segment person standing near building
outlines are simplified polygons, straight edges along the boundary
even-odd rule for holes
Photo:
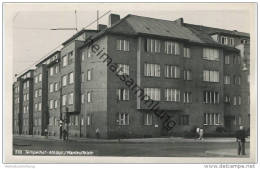
[[[99,140],[100,134],[99,132],[100,132],[98,127],[97,129],[96,127],[96,138],[98,138]]]
[[[44,132],[45,138],[48,138],[48,130],[45,128]]]
[[[203,140],[203,136],[204,132],[202,128],[200,128],[199,131],[199,139],[202,140]]]
[[[238,143],[238,155],[245,155],[245,145],[246,133],[243,126],[240,126],[240,128],[236,133],[236,140]]]

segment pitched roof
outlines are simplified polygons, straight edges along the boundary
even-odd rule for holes
[[[241,32],[234,30],[233,31],[224,29],[210,27],[199,25],[189,24],[185,23],[185,25],[187,28],[199,31],[203,31],[203,32],[208,34],[209,35],[217,33],[231,35],[236,36],[240,36],[248,38],[250,38],[250,34],[249,33]]]
[[[165,20],[152,18],[139,16],[131,15],[126,20],[136,33],[145,34],[155,35],[159,36],[175,38],[179,39],[188,40],[194,42],[203,43],[200,38],[199,38],[191,31],[180,24],[174,21]]]

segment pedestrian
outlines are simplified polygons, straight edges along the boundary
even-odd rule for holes
[[[196,138],[199,139],[199,134],[200,128],[196,128]]]
[[[245,145],[246,133],[243,126],[240,126],[239,130],[236,132],[236,140],[238,143],[238,155],[245,155]]]
[[[203,140],[203,136],[204,132],[202,128],[200,128],[199,131],[199,139],[202,140]]]
[[[46,128],[44,131],[45,138],[48,138],[48,130]]]
[[[67,133],[65,129],[63,129],[63,139],[65,142],[67,135],[66,133]]]
[[[99,132],[100,132],[98,127],[97,129],[96,127],[96,138],[98,138],[99,140],[100,134]]]

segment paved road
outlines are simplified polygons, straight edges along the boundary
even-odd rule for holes
[[[112,143],[105,143],[77,141],[71,141],[67,142],[51,140],[31,140],[20,138],[15,138],[13,143],[14,145],[14,150],[33,150],[37,151],[42,150],[50,151],[54,150],[59,151],[93,151],[95,156],[143,156],[152,157],[156,156],[161,157],[202,157],[209,156],[208,151],[212,152],[223,149],[227,151],[231,150],[235,151],[237,144],[230,142],[223,143],[203,142],[185,142],[163,143],[126,143],[122,142],[120,143],[116,142]],[[211,152],[210,156],[227,156],[231,155],[218,155]],[[249,143],[246,143],[246,148],[248,153],[249,147]],[[236,155],[234,152],[234,158]]]

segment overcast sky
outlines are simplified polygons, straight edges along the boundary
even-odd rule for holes
[[[50,28],[67,27],[75,27],[75,17],[74,10],[77,9],[78,23],[79,30],[96,19],[97,13],[96,11],[99,10],[100,16],[107,11],[110,10],[114,13],[119,14],[121,18],[129,14],[144,16],[169,20],[175,20],[181,17],[184,18],[184,22],[189,23],[221,28],[232,30],[236,30],[249,33],[250,29],[249,12],[245,10],[228,10],[221,8],[217,10],[209,10],[205,7],[203,11],[196,8],[192,10],[182,10],[174,5],[171,7],[165,3],[166,7],[158,6],[149,6],[147,3],[145,7],[140,5],[131,7],[127,4],[124,4],[119,7],[108,5],[100,5],[96,6],[93,4],[81,4],[72,9],[64,8],[57,8],[57,10],[50,7],[50,11],[46,10],[32,10],[36,8],[31,8],[30,10],[26,10],[15,12],[13,19],[13,41],[14,45],[13,58],[13,69],[14,67],[13,75],[21,72],[43,57],[48,53],[75,33],[75,31],[51,31]],[[101,24],[108,24],[108,15],[99,20]],[[91,29],[96,29],[96,24],[94,24],[88,28]],[[193,5],[185,5],[191,7]]]

